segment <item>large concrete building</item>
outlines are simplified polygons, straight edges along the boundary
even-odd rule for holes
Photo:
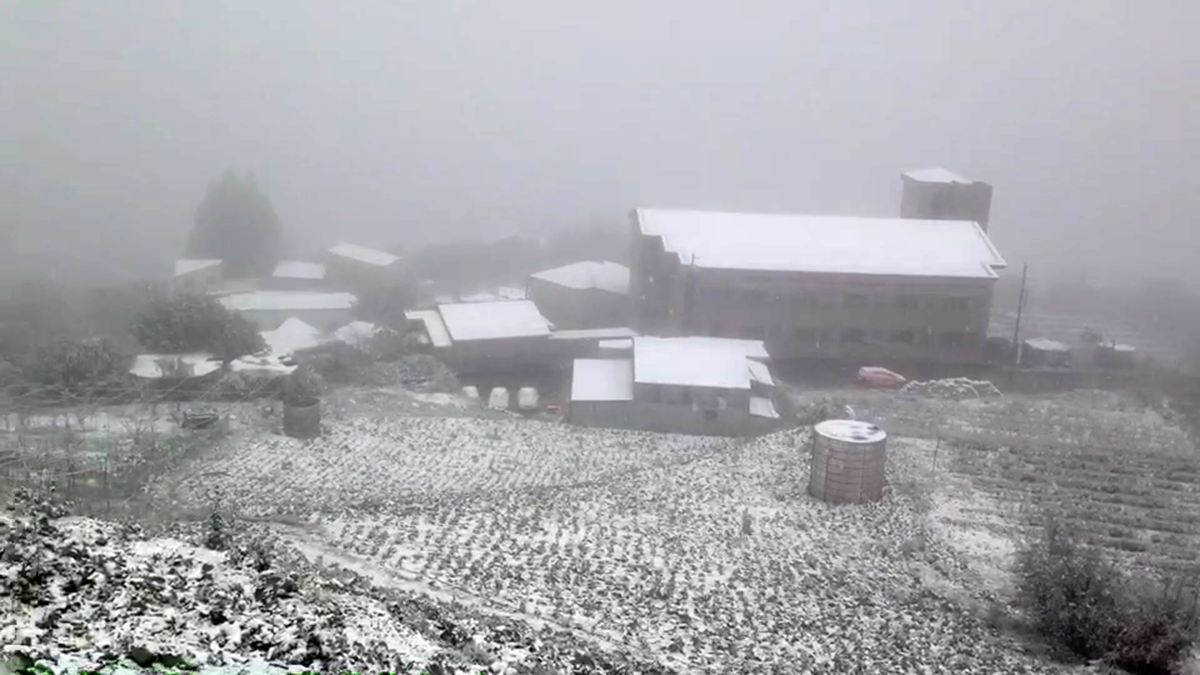
[[[987,232],[992,196],[992,186],[986,183],[970,180],[941,167],[935,167],[907,172],[901,175],[903,189],[901,203],[901,218],[944,220],[964,220],[977,222],[983,231]]]
[[[637,209],[632,214],[632,264],[630,285],[634,327],[641,334],[734,337],[764,340],[774,359],[817,357],[875,360],[975,363],[981,360],[998,270],[1007,265],[977,222],[962,220],[751,214],[671,210]]]

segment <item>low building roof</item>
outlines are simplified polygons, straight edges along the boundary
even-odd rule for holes
[[[226,308],[237,311],[290,310],[339,310],[350,309],[358,300],[353,294],[344,292],[299,292],[277,291],[257,291],[245,293],[238,293],[222,296],[218,299]]]
[[[556,330],[549,337],[553,340],[567,340],[590,339],[609,340],[635,337],[638,333],[629,327],[615,327],[611,328],[578,329],[564,330]]]
[[[629,338],[622,339],[601,340],[598,344],[599,349],[604,350],[629,350],[633,348],[633,340]]]
[[[1024,345],[1035,350],[1045,351],[1066,352],[1070,351],[1070,346],[1062,342],[1057,341],[1045,338],[1030,338],[1023,341]]]
[[[439,305],[438,310],[451,339],[456,342],[460,341],[549,336],[553,325],[539,311],[533,302],[526,300],[507,300],[503,301],[448,304]]]
[[[219,360],[214,360],[212,355],[208,353],[192,353],[190,354],[140,354],[136,356],[133,364],[129,370],[130,374],[141,378],[156,379],[169,376],[188,377],[199,377],[219,370],[223,363]]]
[[[619,294],[629,294],[630,272],[628,268],[617,263],[606,261],[582,261],[564,266],[531,274],[533,278],[575,289],[597,289]]]
[[[627,359],[575,359],[573,367],[571,401],[633,401],[633,363]]]
[[[307,323],[295,317],[289,317],[277,329],[260,333],[271,352],[278,355],[284,355],[318,346],[324,342],[321,331]]]
[[[330,248],[329,253],[338,256],[381,267],[387,267],[400,260],[400,257],[384,251],[347,243],[340,243]]]
[[[175,261],[174,266],[174,276],[180,276],[219,265],[223,262],[219,259],[180,259]]]
[[[961,176],[942,167],[931,167],[927,168],[909,171],[901,175],[920,182],[970,184],[974,181],[972,181]]]
[[[749,374],[752,381],[768,386],[774,386],[774,381],[767,364],[747,358],[746,362],[749,370]]]
[[[450,335],[437,309],[429,310],[410,310],[405,312],[406,318],[413,321],[421,321],[424,325],[431,344],[435,347],[449,347],[453,344]]]
[[[660,237],[665,250],[677,256],[681,264],[700,268],[787,272],[996,279],[996,269],[1008,266],[977,223],[970,221],[710,212],[678,210],[638,209],[635,214],[641,234]]]
[[[780,416],[770,399],[763,397],[750,397],[749,410],[750,415],[770,419],[779,419]]]
[[[750,374],[745,353],[739,345],[713,340],[704,341],[691,338],[634,337],[634,379],[636,383],[735,389],[750,389]]]
[[[309,279],[323,279],[326,274],[326,268],[324,264],[320,263],[300,261],[282,261],[277,264],[271,276],[278,278]]]

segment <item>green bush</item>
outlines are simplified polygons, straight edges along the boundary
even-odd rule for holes
[[[1049,641],[1084,660],[1099,660],[1134,673],[1168,674],[1188,655],[1200,629],[1197,589],[1190,579],[1126,575],[1102,550],[1084,545],[1078,533],[1058,516],[1050,516],[1039,534],[1030,538],[1017,554],[1016,569],[1018,602],[1028,611],[1036,629]]]
[[[265,345],[255,325],[227,309],[214,299],[206,296],[188,294],[169,297],[161,297],[152,301],[133,326],[133,333],[143,348],[161,353],[181,353],[207,351],[226,361],[262,350]]]
[[[127,360],[105,340],[83,340],[61,339],[39,348],[33,373],[34,379],[42,384],[66,392],[78,393],[82,390],[102,384],[119,373],[121,365]]]

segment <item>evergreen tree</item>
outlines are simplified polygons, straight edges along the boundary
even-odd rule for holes
[[[270,200],[258,187],[251,172],[241,179],[232,171],[227,171],[219,182],[210,184],[205,197],[197,209],[194,225],[187,242],[187,254],[189,258],[223,260],[226,275],[234,278],[256,276],[269,273],[278,259],[282,249],[282,236],[280,223]]]

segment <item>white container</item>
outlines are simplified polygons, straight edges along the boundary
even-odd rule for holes
[[[504,387],[496,387],[491,390],[488,402],[488,406],[493,409],[502,410],[508,410],[510,398],[508,390]]]
[[[827,420],[814,426],[811,458],[809,494],[828,503],[860,503],[881,499],[885,480],[886,458],[886,433],[874,424],[856,420]]]
[[[465,386],[462,390],[463,396],[473,401],[477,401],[481,398],[477,386]]]
[[[518,393],[518,405],[521,411],[531,411],[537,409],[539,397],[536,388],[532,387],[521,387]]]

